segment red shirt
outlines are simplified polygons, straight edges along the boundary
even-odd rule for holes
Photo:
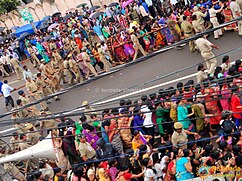
[[[128,181],[131,179],[132,175],[131,173],[127,172],[126,171],[123,175],[124,178]]]
[[[241,112],[237,114],[233,114],[234,117],[238,119],[241,119],[242,117],[241,118],[242,109],[241,108],[237,108],[237,106],[241,106],[240,100],[237,95],[233,94],[231,100],[232,111],[235,112]]]

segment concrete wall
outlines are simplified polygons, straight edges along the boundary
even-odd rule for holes
[[[44,0],[42,4],[37,3],[41,1],[38,0],[33,0],[35,1],[24,6],[28,7],[33,16],[35,22],[36,21],[40,20],[44,17],[48,15],[52,15],[54,13],[58,11],[62,13],[64,16],[66,11],[72,8],[76,8],[76,6],[82,3],[86,3],[90,6],[90,1],[88,0],[55,0],[55,4],[51,4],[47,1],[49,0]],[[6,15],[4,15],[0,16],[0,26],[6,26],[7,30],[14,26],[20,26],[24,25],[24,23],[22,19],[18,14],[18,12],[14,11],[13,13],[11,12]],[[101,5],[107,4],[105,5],[118,0],[92,0],[93,4],[94,5],[98,5],[103,6]]]

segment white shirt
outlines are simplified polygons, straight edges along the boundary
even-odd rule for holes
[[[150,177],[151,179],[153,176],[154,180],[158,180],[155,178],[156,176],[153,170],[149,168],[147,168],[144,173],[144,181],[150,181]]]
[[[11,91],[15,89],[11,87],[7,84],[3,84],[1,90],[2,88],[3,96],[6,97],[10,96]]]
[[[153,5],[152,0],[145,0],[145,1],[148,6],[148,7]]]
[[[148,105],[144,105],[142,106],[141,107],[141,112],[147,112],[145,113],[144,114],[145,118],[143,123],[143,127],[144,126],[148,128],[153,127],[152,117],[152,113],[151,110],[146,106]]]
[[[241,11],[240,7],[236,2],[232,1],[230,4],[230,8],[232,12],[233,16],[235,19],[239,17],[236,13],[237,12],[241,13]]]
[[[32,73],[29,69],[28,71],[24,70],[23,73],[23,77],[26,82],[27,80],[25,79],[30,78],[32,80],[34,80],[34,78]]]

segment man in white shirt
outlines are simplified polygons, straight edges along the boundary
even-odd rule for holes
[[[239,5],[235,0],[231,0],[230,6],[231,12],[232,10],[232,14],[234,18],[234,19],[239,18],[241,15],[241,10]],[[242,20],[238,21],[238,33],[241,37],[242,33]]]
[[[1,90],[2,88],[3,95],[5,99],[5,105],[6,109],[8,105],[10,102],[13,109],[14,107],[14,101],[11,95],[11,91],[17,90],[16,89],[11,87],[8,85],[8,81],[6,80],[4,80],[3,84]]]

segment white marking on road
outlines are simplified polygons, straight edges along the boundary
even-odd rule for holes
[[[130,96],[138,94],[144,92],[154,89],[167,85],[180,81],[193,77],[194,77],[198,74],[196,73],[189,75],[173,80],[163,83],[156,85],[146,88],[133,92],[129,93],[113,98],[103,101],[96,103],[92,104],[94,105],[98,105],[103,104],[114,101]],[[230,63],[232,64],[231,65],[235,64],[235,61],[234,61]],[[207,73],[207,70],[206,71]]]

